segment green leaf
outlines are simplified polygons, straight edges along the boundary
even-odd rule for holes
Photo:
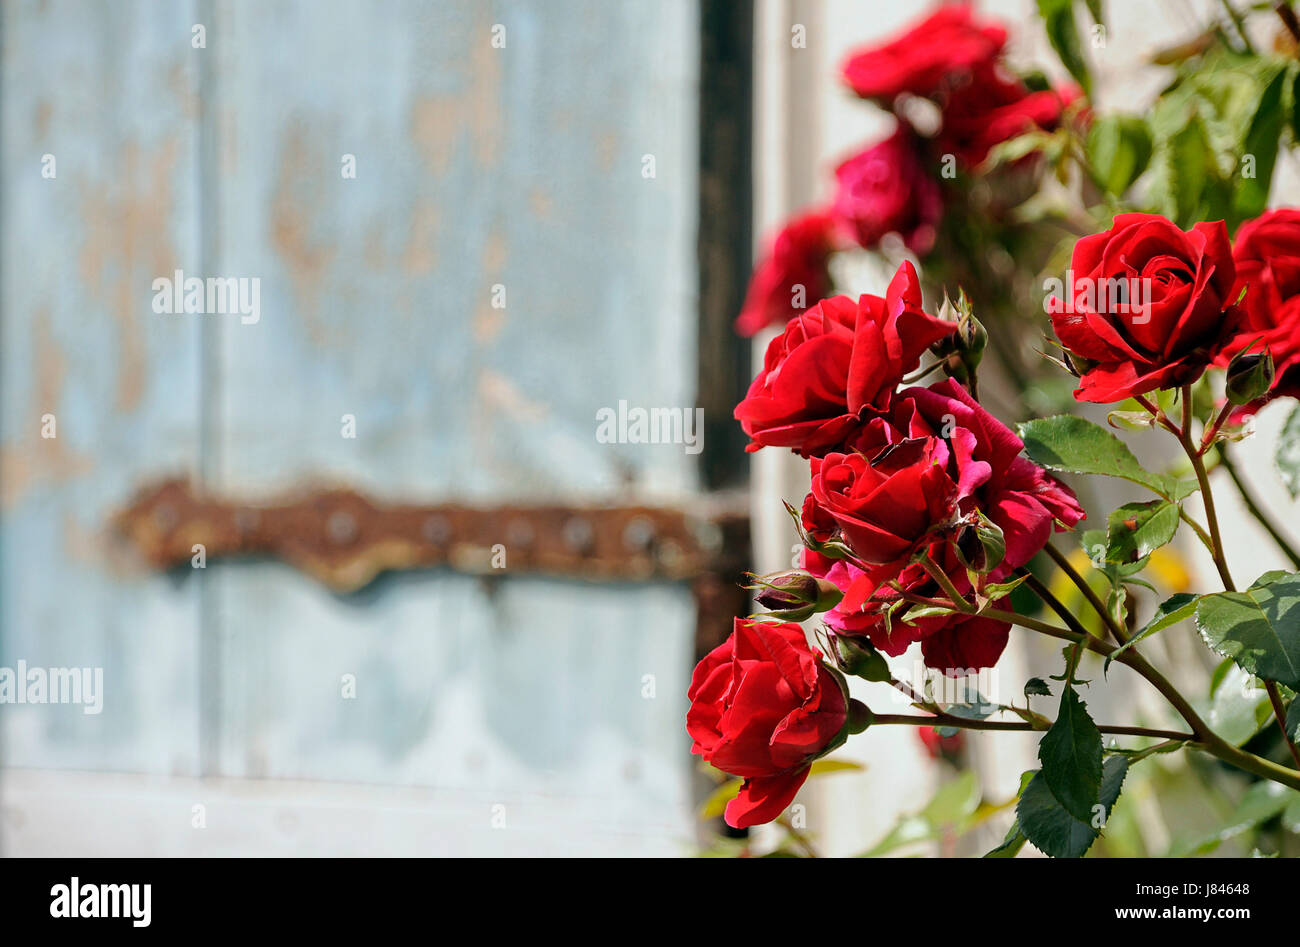
[[[921,619],[957,613],[957,610],[949,607],[942,606],[922,605],[918,604],[913,606],[901,616],[900,620],[905,624],[912,624]]]
[[[1254,676],[1239,667],[1229,659],[1223,662],[1222,673],[1216,673],[1211,689],[1211,696],[1207,705],[1198,702],[1198,708],[1210,729],[1232,745],[1241,746],[1248,742],[1268,723],[1272,716],[1271,704],[1266,691],[1261,687],[1254,686]]]
[[[1040,742],[1038,755],[1042,764],[1042,774],[1054,796],[1071,815],[1085,822],[1091,819],[1094,807],[1098,803],[1102,773],[1103,742],[1100,732],[1086,710],[1086,706],[1072,687],[1066,686],[1063,691],[1057,718]]]
[[[1087,63],[1084,58],[1074,12],[1073,0],[1037,0],[1037,7],[1049,40],[1062,63],[1083,89],[1086,95],[1091,95],[1091,79]]]
[[[933,827],[956,824],[974,812],[978,806],[980,798],[980,789],[974,771],[967,771],[942,786],[918,815],[928,824]]]
[[[1242,668],[1260,677],[1282,683],[1293,689],[1300,688],[1300,575],[1275,571],[1264,574],[1245,592],[1222,592],[1201,597],[1195,611],[1197,627],[1206,643],[1215,651],[1234,660]]]
[[[1164,500],[1158,500],[1142,503],[1132,503],[1123,505],[1111,513],[1108,519],[1108,538],[1106,556],[1107,561],[1124,564],[1135,562],[1148,556],[1152,551],[1172,541],[1179,524],[1179,506]]]
[[[1175,503],[1196,491],[1196,484],[1181,483],[1174,478],[1149,472],[1143,468],[1129,448],[1113,434],[1096,424],[1071,415],[1059,415],[1021,423],[1018,430],[1028,456],[1036,463],[1052,470],[1069,473],[1102,475],[1122,478],[1149,488],[1166,500]]]
[[[1101,186],[1110,194],[1121,197],[1148,166],[1152,152],[1152,138],[1145,121],[1135,116],[1112,114],[1095,119],[1088,132],[1085,145],[1086,154]]]
[[[1175,847],[1170,854],[1178,857],[1211,853],[1224,842],[1245,834],[1281,814],[1284,825],[1289,814],[1300,808],[1300,792],[1270,781],[1262,781],[1254,784],[1247,791],[1232,814],[1222,827],[1208,835]]]
[[[1292,742],[1300,744],[1300,696],[1292,699],[1285,721],[1285,729]]]
[[[1250,122],[1243,144],[1242,163],[1239,167],[1234,196],[1234,210],[1240,219],[1258,216],[1266,207],[1278,151],[1281,132],[1285,119],[1282,103],[1290,70],[1279,65],[1263,89],[1258,101],[1258,106]],[[1246,171],[1254,172],[1248,177]],[[1248,160],[1253,167],[1247,167]]]
[[[1081,822],[1065,810],[1057,800],[1040,771],[1031,780],[1022,795],[1016,811],[1018,824],[1031,843],[1045,854],[1054,857],[1081,858],[1100,834],[1100,827],[1093,827],[1093,817]],[[1119,795],[1128,769],[1128,760],[1122,756],[1111,756],[1104,761],[1098,805],[1104,808],[1104,815],[1108,818]]]
[[[1037,696],[1051,696],[1050,688],[1045,681],[1037,677],[1033,677],[1028,680],[1024,687],[1024,694],[1027,698],[1032,695]]]
[[[727,804],[733,799],[737,797],[743,785],[743,779],[733,778],[721,783],[710,795],[701,806],[699,813],[699,819],[703,821],[720,817],[724,814]]]
[[[984,855],[985,858],[1014,858],[1024,846],[1028,839],[1020,828],[1018,820],[1013,820],[1007,834],[999,845]]]
[[[1214,155],[1204,123],[1198,114],[1193,114],[1183,129],[1170,137],[1166,146],[1166,156],[1169,193],[1172,200],[1172,215],[1181,226],[1188,226],[1197,215],[1202,202],[1207,182],[1216,168]]]
[[[1151,620],[1125,643],[1110,653],[1105,659],[1103,673],[1107,670],[1112,662],[1117,656],[1143,639],[1187,619],[1194,612],[1197,596],[1190,593],[1177,593],[1160,604]]]
[[[1288,804],[1282,813],[1281,820],[1284,828],[1290,832],[1300,834],[1300,794],[1297,794]]]
[[[820,759],[813,762],[810,768],[809,778],[834,773],[850,771],[863,771],[867,768],[861,763],[849,760],[829,759]]]
[[[1300,495],[1300,405],[1292,409],[1285,422],[1280,434],[1275,456],[1276,465],[1285,486],[1293,499]]]

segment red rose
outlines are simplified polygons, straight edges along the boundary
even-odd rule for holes
[[[1058,126],[1066,105],[1078,95],[1077,89],[1030,91],[1020,80],[1004,75],[994,67],[973,75],[970,81],[953,90],[943,105],[942,129],[937,138],[936,150],[953,153],[968,166],[980,165],[994,146],[1035,129],[1050,131]]]
[[[920,438],[901,442],[872,459],[861,453],[831,453],[811,461],[812,494],[818,505],[836,522],[844,541],[860,561],[870,565],[903,563],[933,531],[950,523],[956,512],[957,486],[945,470],[950,449],[938,438]]]
[[[835,245],[835,223],[829,213],[814,211],[789,221],[774,237],[766,254],[757,266],[750,281],[742,310],[736,322],[736,332],[748,338],[770,324],[785,322],[829,294],[831,287],[828,262]]]
[[[1023,442],[1007,427],[972,398],[967,390],[950,378],[929,387],[910,388],[900,393],[894,411],[894,423],[911,438],[946,432],[953,447],[951,473],[961,481],[960,511],[964,516],[978,509],[1002,529],[1006,547],[1001,569],[1008,570],[1027,564],[1046,544],[1054,528],[1071,528],[1086,516],[1072,490],[1022,455]]]
[[[1224,348],[1218,362],[1223,366],[1239,351],[1253,342],[1252,350],[1261,351],[1267,346],[1274,360],[1275,378],[1270,395],[1300,397],[1300,209],[1278,209],[1242,224],[1234,242],[1233,254],[1237,278],[1230,298],[1235,299],[1245,290],[1241,305],[1243,320],[1240,336]]]
[[[921,161],[915,136],[901,125],[890,137],[842,163],[836,170],[837,190],[833,206],[835,215],[858,244],[869,250],[889,233],[899,233],[908,248],[919,255],[928,252],[934,244],[937,225],[943,212],[939,184],[927,172]]]
[[[921,354],[933,343],[953,332],[953,324],[922,312],[917,274],[909,262],[901,265],[883,298],[863,295],[856,302],[843,295],[826,299],[790,321],[784,333],[769,344],[763,367],[734,413],[751,439],[750,452],[764,446],[789,447],[806,456],[823,453],[844,443],[860,425],[869,411],[885,411],[904,374],[917,368]]]
[[[996,23],[975,21],[968,3],[944,5],[891,40],[881,45],[858,51],[848,58],[843,68],[844,80],[859,96],[889,102],[903,92],[929,97],[955,76],[986,66],[998,56],[1006,41],[1006,30]]]
[[[927,388],[910,388],[898,394],[889,417],[874,419],[851,443],[868,458],[898,454],[899,446],[941,440],[948,450],[931,455],[944,464],[948,480],[955,485],[955,521],[972,521],[980,512],[1002,530],[1006,549],[1001,563],[989,574],[991,582],[1005,581],[1014,569],[1026,564],[1047,542],[1053,529],[1072,528],[1085,514],[1070,489],[1020,454],[1024,446],[1017,436],[976,402],[960,384],[949,379]],[[868,636],[877,649],[896,656],[918,640],[927,666],[964,669],[992,666],[1005,648],[1009,627],[1005,623],[957,614],[927,617],[905,625],[890,611],[900,594],[882,582],[890,577],[912,594],[930,598],[947,597],[921,565],[912,563],[891,571],[887,566],[867,571],[805,551],[804,565],[812,574],[829,580],[844,592],[844,599],[822,618],[837,633]],[[937,537],[928,548],[929,559],[946,573],[960,594],[971,590],[967,573],[952,551],[951,533]],[[812,497],[818,515],[835,518],[834,509],[823,510],[819,497]],[[806,503],[805,523],[815,522]]]
[[[917,734],[931,759],[955,759],[961,751],[964,745],[964,733],[959,730],[948,735],[941,735],[935,727],[917,727]]]
[[[1105,403],[1194,382],[1233,337],[1238,313],[1231,305],[1235,270],[1224,222],[1199,223],[1186,233],[1161,215],[1135,213],[1118,215],[1109,231],[1079,239],[1073,251],[1071,298],[1050,301],[1052,325],[1064,347],[1083,360],[1084,370],[1075,394],[1076,400]]]
[[[800,625],[736,619],[732,636],[696,665],[688,695],[691,703],[686,726],[695,743],[691,750],[719,769],[745,779],[739,795],[726,807],[725,821],[738,829],[772,820],[788,806],[807,777],[812,760],[843,742],[848,720],[847,696],[840,679],[821,663],[821,655],[809,647]]]

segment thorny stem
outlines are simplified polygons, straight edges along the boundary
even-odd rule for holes
[[[965,599],[957,589],[945,572],[927,558],[923,558],[919,562],[925,570],[943,590],[949,597],[953,606],[959,611],[969,614],[974,614],[977,610],[975,605]]]
[[[1114,656],[1114,660],[1135,670],[1150,682],[1175,708],[1188,724],[1193,734],[1195,747],[1248,772],[1300,791],[1300,772],[1284,767],[1234,746],[1215,734],[1201,718],[1177,689],[1139,654],[1130,649]],[[1061,639],[1078,643],[1081,639],[1071,631],[1010,612],[987,610],[983,613],[987,617],[1005,621]],[[1081,646],[1104,656],[1111,656],[1115,650],[1096,637],[1088,636]]]
[[[1224,550],[1212,493],[1203,457],[1194,445],[1191,437],[1192,401],[1190,384],[1181,388],[1182,410],[1182,422],[1179,441],[1192,464],[1200,488],[1211,544],[1211,554],[1226,590],[1235,592],[1235,587],[1224,556]]]
[[[1263,778],[1300,790],[1300,773],[1254,755],[1230,744],[1213,732],[1177,688],[1132,648],[1115,655],[1117,649],[1089,634],[1058,601],[1068,625],[1073,625],[1077,630],[1058,626],[1016,613],[993,609],[983,609],[979,614],[991,619],[1003,621],[1059,639],[1070,642],[1126,665],[1148,680],[1170,703],[1189,725],[1196,747],[1224,761]],[[898,589],[903,599],[921,604],[949,607],[958,610],[953,602],[918,596]],[[878,715],[873,718],[875,722],[905,722],[902,718]],[[1024,729],[1015,725],[1011,727],[991,726],[983,729]],[[1026,581],[1042,586],[1035,578]],[[964,718],[954,718],[967,724]]]
[[[950,726],[954,728],[989,731],[1044,731],[1050,724],[1035,724],[1027,722],[979,720],[941,713],[931,716],[900,714],[873,714],[872,725]],[[1140,736],[1179,741],[1195,741],[1193,734],[1161,729],[1112,725],[1099,725],[1098,729],[1103,733],[1118,735]]]
[[[1144,396],[1138,394],[1133,398],[1153,416],[1154,420],[1171,433],[1182,443],[1183,439],[1183,428],[1173,423],[1159,407]],[[1213,542],[1211,537],[1200,524],[1195,521],[1185,510],[1180,503],[1178,507],[1180,520],[1186,523],[1196,534],[1207,550],[1213,551]]]
[[[926,367],[902,379],[902,384],[913,384],[940,368],[944,365],[944,359],[939,359]]]
[[[1076,586],[1105,623],[1119,645],[1128,641],[1126,633],[1119,623],[1102,602],[1085,579],[1073,566],[1065,555],[1049,543],[1043,549],[1057,565]]]

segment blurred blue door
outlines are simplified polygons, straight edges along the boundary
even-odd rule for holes
[[[619,404],[690,408],[697,392],[696,224],[699,22],[693,1],[522,0],[491,2],[5,2],[0,69],[0,258],[0,666],[104,668],[103,712],[66,705],[0,705],[1,850],[15,854],[62,853],[47,841],[60,819],[85,841],[78,853],[147,853],[206,854],[231,827],[193,825],[206,789],[240,780],[299,781],[288,799],[311,797],[315,783],[418,788],[401,799],[428,821],[390,822],[350,847],[322,845],[292,819],[285,838],[247,841],[254,851],[400,850],[406,853],[676,853],[692,843],[691,770],[681,721],[694,644],[696,608],[685,582],[605,583],[436,571],[394,575],[344,596],[281,561],[213,562],[160,574],[143,565],[106,525],[143,484],[182,475],[215,495],[261,499],[329,484],[408,503],[687,503],[701,491],[698,458],[676,444],[599,443],[596,412]],[[157,312],[155,280],[195,277],[257,281],[257,311]],[[47,785],[69,787],[66,811],[41,800]],[[119,810],[144,813],[128,832],[113,823]]]

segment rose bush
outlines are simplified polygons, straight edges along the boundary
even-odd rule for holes
[[[839,166],[833,200],[813,214],[805,253],[771,251],[755,275],[757,305],[745,328],[788,318],[736,414],[754,449],[786,447],[807,460],[809,492],[792,516],[803,568],[754,579],[755,603],[771,611],[738,622],[732,639],[697,667],[688,724],[698,752],[737,778],[727,821],[743,826],[777,818],[822,757],[865,726],[917,726],[932,747],[959,730],[1023,730],[1039,734],[1038,768],[1023,776],[1005,841],[988,854],[1007,858],[1029,842],[1048,855],[1080,857],[1104,834],[1119,793],[1143,778],[1143,759],[1181,750],[1213,755],[1215,787],[1243,800],[1228,822],[1196,845],[1208,852],[1248,833],[1248,845],[1273,854],[1287,848],[1278,831],[1300,826],[1300,716],[1300,551],[1235,468],[1230,445],[1251,433],[1242,416],[1300,392],[1300,211],[1267,209],[1268,185],[1280,146],[1300,141],[1300,22],[1279,9],[1286,32],[1275,52],[1258,53],[1219,30],[1164,56],[1174,74],[1146,115],[1101,111],[1075,96],[1091,87],[1069,4],[1039,4],[1052,41],[1079,90],[1011,70],[1002,55],[1006,32],[959,5],[942,8],[888,42],[849,57],[844,76],[858,94],[892,113],[894,133]],[[1063,656],[1060,672],[1015,682],[1012,700],[967,700],[952,699],[935,683],[995,666],[1013,634],[1042,634]],[[1229,564],[1210,476],[1217,469],[1240,490],[1247,509],[1296,571],[1269,570],[1242,589]],[[831,255],[851,244],[882,254],[898,269],[884,296],[827,296],[804,312],[784,308],[794,277],[816,282]],[[1222,661],[1189,699],[1158,665],[1150,638],[1188,623]],[[1164,718],[1096,723],[1083,698],[1106,686],[1120,664],[1167,700]],[[1110,405],[1109,426],[1169,440],[1179,460],[1148,468],[1110,428],[1060,411],[1079,401]],[[1086,520],[1080,498],[1058,476],[1105,476],[1142,496]],[[1278,435],[1277,467],[1293,497],[1300,496],[1300,408],[1293,406]],[[849,696],[845,677],[859,677],[917,712],[876,714]],[[1218,581],[1209,589],[1173,548],[1175,538],[1203,545]],[[1018,354],[1055,334],[1035,362],[1070,372],[1050,380],[1026,369]],[[995,400],[981,398],[979,375],[986,348],[996,364]],[[885,838],[893,845],[931,816],[928,806]],[[988,410],[993,403],[1030,417],[1014,430]],[[796,622],[808,622],[822,649],[813,651]],[[1202,673],[1200,663],[1178,669],[1180,682]],[[921,257],[898,267],[900,243]]]

